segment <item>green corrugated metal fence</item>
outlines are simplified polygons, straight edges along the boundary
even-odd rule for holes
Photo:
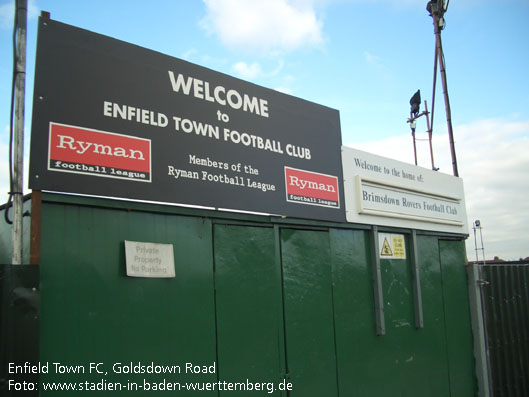
[[[480,265],[482,299],[485,325],[485,331],[489,365],[492,396],[521,397],[529,396],[529,265],[496,265]]]
[[[374,299],[373,256],[370,246],[372,227],[223,213],[127,202],[43,194],[42,211],[40,362],[87,366],[98,362],[109,373],[105,380],[127,385],[143,385],[144,380],[159,384],[165,381],[217,384],[216,390],[180,390],[177,395],[267,395],[300,397],[325,396],[472,396],[476,390],[465,268],[465,253],[462,237],[418,232],[414,241],[410,230],[396,230],[405,236],[407,259],[380,260],[385,336],[377,336]],[[125,275],[124,240],[174,244],[176,278],[169,279],[132,278]],[[112,373],[114,363],[128,364],[182,365],[181,374]],[[61,374],[53,372],[41,375],[41,382],[57,381],[80,382],[103,378],[95,373]],[[222,382],[263,384],[261,391],[218,390]],[[213,373],[190,374],[182,370],[187,362],[203,366],[215,366]],[[421,294],[415,295],[411,251],[416,249]],[[422,302],[423,327],[416,328],[417,298]],[[292,382],[292,391],[278,390],[282,382]],[[61,392],[41,391],[42,396],[65,395]],[[108,395],[128,395],[130,390],[108,392]],[[159,391],[141,390],[141,394],[159,395]]]

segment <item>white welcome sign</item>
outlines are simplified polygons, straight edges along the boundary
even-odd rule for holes
[[[463,182],[460,178],[347,147],[342,147],[346,217],[348,222],[390,226],[468,234]]]

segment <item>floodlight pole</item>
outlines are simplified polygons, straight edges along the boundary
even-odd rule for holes
[[[25,102],[26,52],[27,7],[27,0],[16,0],[16,41],[15,90],[14,132],[13,175],[12,193],[13,201],[13,222],[12,239],[13,243],[12,258],[12,264],[14,265],[23,263],[23,198],[23,158],[24,136]]]
[[[434,23],[434,31],[436,38],[436,52],[439,63],[441,77],[445,102],[445,106],[447,121],[447,125],[450,144],[450,148],[452,160],[453,172],[454,176],[459,177],[457,163],[451,117],[451,112],[449,99],[447,86],[445,65],[442,47],[441,35],[441,31],[439,27],[440,20],[444,14],[444,9],[440,8],[437,12],[432,12],[432,16]]]
[[[427,101],[425,100],[424,102],[425,110],[424,112],[426,116],[427,130],[429,139],[429,143],[431,159],[432,170],[436,171],[439,170],[435,167],[434,162],[433,148],[432,141],[432,130],[433,126],[430,125],[430,123],[428,115],[429,114],[427,105]],[[432,119],[433,117],[433,107],[432,109]]]
[[[483,242],[482,229],[481,224],[479,220],[475,220],[473,227],[474,235],[475,250],[476,258],[476,263],[480,262],[479,261],[479,258],[478,251],[482,251],[483,260],[483,264],[486,264],[484,246]],[[476,236],[478,230],[479,232],[481,242],[481,246],[479,247],[478,248],[477,234]]]

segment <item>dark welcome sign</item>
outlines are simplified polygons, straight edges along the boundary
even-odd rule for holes
[[[271,90],[165,55],[41,17],[39,24],[30,163],[30,187],[36,189],[205,206],[335,221],[345,221],[341,161],[341,138],[338,111]]]

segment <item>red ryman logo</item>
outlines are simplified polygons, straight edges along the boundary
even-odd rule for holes
[[[140,181],[151,182],[151,140],[108,132],[50,122],[48,170],[67,172]]]
[[[338,184],[338,178],[334,176],[291,168],[285,166],[286,200],[290,202],[336,208],[340,208]]]

